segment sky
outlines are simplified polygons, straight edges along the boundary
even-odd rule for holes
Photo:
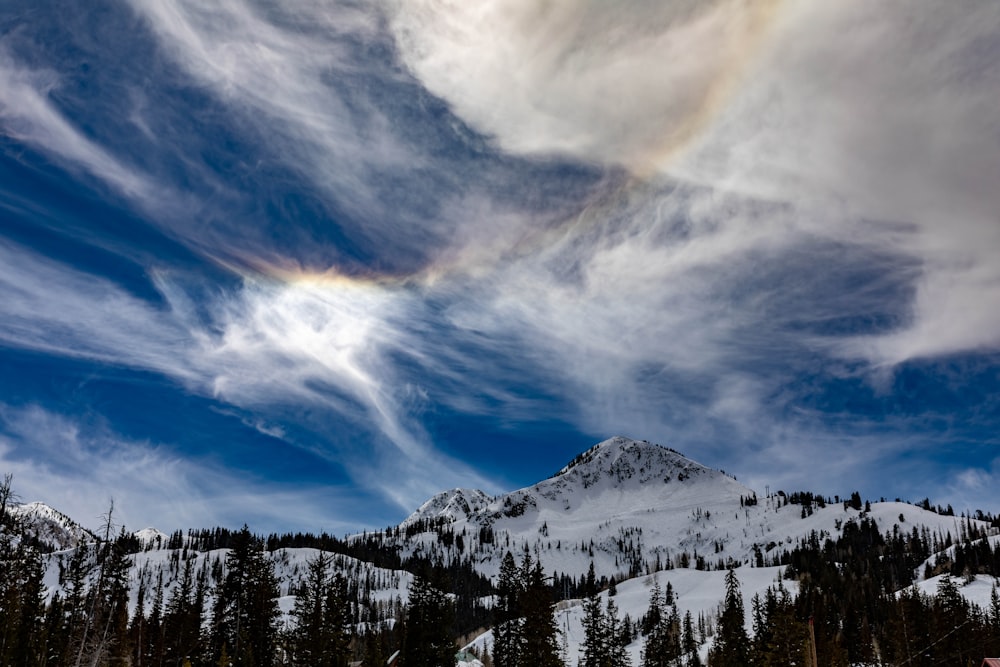
[[[117,520],[131,529],[250,525],[254,530],[351,532],[397,523],[435,492],[460,486],[502,493],[542,480],[591,445],[617,434],[667,445],[752,487],[920,500],[997,513],[1000,467],[1000,6],[993,0],[838,0],[571,1],[331,0],[92,0],[85,3],[15,0],[0,5],[0,465],[24,501],[42,500],[94,527],[113,498]]]

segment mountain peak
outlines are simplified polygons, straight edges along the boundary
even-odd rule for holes
[[[620,482],[635,477],[641,484],[656,478],[662,478],[665,483],[674,478],[682,481],[693,476],[704,474],[722,474],[692,460],[673,449],[645,441],[638,441],[622,436],[615,436],[595,445],[576,457],[555,475],[553,479],[568,476],[579,477],[585,489],[605,475]]]
[[[435,495],[423,504],[405,520],[402,525],[406,525],[422,519],[431,519],[444,518],[449,520],[466,519],[485,508],[492,499],[489,495],[479,489],[469,489],[455,488]]]
[[[92,533],[61,512],[42,502],[30,502],[30,503],[14,505],[8,509],[14,515],[24,524],[24,534],[33,536],[41,542],[56,550],[71,548],[76,546],[83,542],[90,542],[96,539]]]

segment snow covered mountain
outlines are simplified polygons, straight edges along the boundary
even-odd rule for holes
[[[673,588],[680,611],[712,619],[723,594],[724,569],[738,565],[745,604],[781,579],[788,553],[805,541],[835,540],[866,517],[875,523],[880,534],[933,536],[947,557],[947,545],[974,526],[986,532],[987,522],[947,515],[900,501],[863,504],[857,494],[843,499],[798,492],[762,496],[721,471],[708,468],[667,447],[615,436],[580,454],[550,478],[496,497],[475,489],[455,489],[436,494],[397,526],[348,538],[340,547],[355,547],[353,556],[337,553],[333,568],[357,583],[365,609],[358,616],[372,623],[391,620],[406,602],[415,562],[460,565],[491,579],[497,575],[504,553],[531,554],[557,582],[566,581],[567,594],[593,563],[597,576],[618,582],[618,607],[635,620],[643,614],[654,579]],[[130,577],[130,616],[134,616],[141,592],[147,614],[153,598],[170,599],[189,560],[211,590],[219,583],[228,550],[212,531],[170,535],[149,528],[136,532]],[[48,599],[64,591],[63,577],[78,549],[97,538],[64,514],[40,502],[13,507],[29,535],[48,548],[45,584]],[[280,603],[286,619],[315,548],[293,546],[268,550],[282,591]],[[582,638],[580,601],[571,599],[560,602],[559,617],[569,655],[574,655]],[[938,581],[935,554],[913,571],[922,590],[932,591]],[[965,591],[979,604],[989,592],[986,580]],[[475,641],[482,646],[491,640],[488,632]],[[784,585],[794,594],[797,582],[787,580]],[[639,644],[629,646],[636,664]],[[1000,540],[994,527],[988,540]]]
[[[32,502],[25,504],[15,504],[8,508],[9,513],[17,518],[23,526],[23,533],[49,549],[58,550],[73,548],[84,542],[95,541],[95,535],[63,513],[42,502]]]
[[[598,444],[577,457],[549,479],[493,498],[477,490],[457,489],[434,496],[396,528],[379,535],[385,544],[399,548],[402,554],[450,560],[469,558],[483,575],[496,576],[502,556],[508,550],[515,554],[529,549],[548,571],[580,576],[593,561],[597,574],[622,580],[673,566],[707,570],[734,564],[775,564],[783,552],[811,534],[837,537],[847,521],[867,515],[876,521],[882,533],[900,525],[907,530],[918,524],[934,533],[958,535],[958,519],[904,503],[873,503],[869,510],[846,502],[832,502],[807,494],[807,504],[782,492],[763,498],[725,473],[708,468],[667,447],[617,436]]]

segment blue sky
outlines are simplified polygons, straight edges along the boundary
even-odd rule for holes
[[[0,471],[14,473],[16,491],[94,524],[111,497],[129,528],[251,524],[256,529],[350,531],[397,522],[438,490],[460,486],[501,492],[539,481],[594,442],[619,434],[667,444],[752,486],[922,499],[997,512],[1000,416],[1000,10],[996,3],[741,2],[601,3],[569,2],[303,2],[95,0],[78,6],[34,0],[0,7]]]

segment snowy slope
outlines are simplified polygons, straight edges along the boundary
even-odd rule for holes
[[[133,564],[129,574],[130,584],[129,618],[135,614],[140,587],[144,592],[146,614],[150,611],[158,581],[162,577],[164,601],[168,601],[180,582],[187,559],[192,561],[195,575],[204,570],[211,572],[214,568],[221,572],[229,549],[220,549],[202,552],[183,549],[154,549],[129,556]],[[359,581],[370,594],[371,604],[390,608],[394,603],[405,604],[408,596],[408,589],[413,577],[408,572],[379,568],[369,563],[335,553],[332,557],[331,573],[339,572],[351,580]],[[281,595],[279,602],[286,621],[295,601],[290,591],[305,578],[308,562],[320,553],[315,548],[278,549],[268,554],[274,564]],[[68,549],[47,555],[44,582],[47,600],[57,593],[64,594],[59,581],[60,573],[66,569],[75,549]],[[210,589],[219,583],[217,579],[208,578]],[[97,576],[96,569],[87,582],[92,585]]]
[[[82,542],[93,542],[96,538],[92,533],[61,512],[41,502],[12,505],[8,511],[22,522],[24,532],[53,549],[63,549],[75,547]]]
[[[673,569],[635,578],[619,584],[614,599],[620,620],[627,616],[636,623],[648,609],[654,578],[664,591],[668,584],[672,587],[681,619],[689,610],[694,620],[700,615],[713,622],[725,593],[725,571],[703,571],[688,569]],[[557,605],[556,617],[563,638],[566,664],[576,665],[581,657],[584,638],[583,619],[583,600],[569,600]],[[745,609],[751,610],[753,596],[776,586],[784,567],[741,568],[738,572]],[[493,636],[491,631],[476,638],[469,646],[480,650],[492,650]],[[632,665],[641,665],[642,637],[628,645]],[[782,585],[793,595],[798,591],[795,582],[783,581]],[[704,637],[703,659],[711,643],[711,637]],[[746,613],[746,630],[752,634],[751,615]],[[603,608],[608,602],[608,591],[599,595]]]
[[[481,574],[495,578],[503,555],[509,550],[519,559],[527,549],[549,574],[581,578],[593,561],[597,575],[617,579],[619,612],[637,621],[646,610],[653,572],[664,588],[669,582],[677,595],[680,611],[712,618],[723,597],[723,566],[738,565],[747,610],[753,595],[770,587],[782,576],[780,567],[752,567],[760,561],[770,562],[811,536],[820,541],[838,536],[848,522],[866,516],[875,521],[881,533],[927,531],[944,541],[961,535],[963,518],[945,516],[902,502],[873,503],[866,512],[839,503],[791,505],[783,493],[765,497],[723,473],[704,466],[671,449],[618,436],[593,446],[550,478],[507,494],[491,496],[479,490],[455,489],[434,495],[396,528],[356,537],[379,540],[405,558],[420,556],[449,562],[468,559]],[[158,578],[163,577],[164,599],[168,601],[183,571],[184,558],[193,559],[194,570],[220,574],[228,550],[197,552],[186,537],[179,542],[189,548],[165,549],[169,536],[149,527],[134,534],[147,550],[133,556],[131,614],[135,611],[139,587],[143,588],[148,610]],[[94,541],[94,536],[61,513],[38,502],[16,508],[38,537],[59,550],[49,556],[45,583],[50,597],[60,589],[59,576],[80,544]],[[406,602],[411,575],[343,556],[335,556],[335,567],[351,579],[360,580],[383,618]],[[312,549],[281,549],[270,554],[281,584],[281,609],[287,614],[295,600],[289,593],[305,573],[305,562],[318,553]],[[566,630],[567,654],[573,657],[582,638],[579,601],[561,603],[560,622]],[[981,605],[989,583],[982,577],[962,592]],[[922,590],[934,591],[937,579],[919,583]],[[640,647],[638,642],[630,648],[636,665]],[[475,641],[481,645],[491,641],[488,633]],[[794,583],[784,583],[794,593]]]
[[[439,556],[445,560],[471,557],[476,568],[488,577],[497,575],[501,558],[508,549],[516,555],[528,548],[548,571],[581,576],[593,560],[597,574],[624,579],[688,561],[693,568],[701,557],[708,568],[721,563],[751,563],[757,550],[769,561],[814,533],[822,539],[838,536],[847,520],[859,520],[862,512],[839,503],[811,507],[811,512],[803,518],[801,505],[787,504],[783,496],[763,497],[720,471],[710,469],[666,447],[616,436],[586,451],[552,477],[531,486],[491,498],[479,491],[455,490],[436,495],[400,525],[401,531],[388,531],[381,539],[400,548],[404,555]],[[903,503],[873,503],[868,514],[885,534],[898,524],[903,532],[923,525],[933,533],[959,535],[958,520]],[[462,545],[443,538],[441,529],[412,534],[412,527],[420,520],[445,519],[447,531],[462,536]],[[756,504],[743,502],[757,497]]]

